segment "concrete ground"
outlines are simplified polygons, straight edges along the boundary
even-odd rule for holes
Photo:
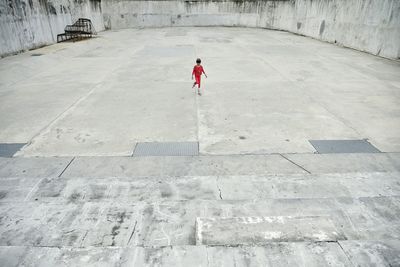
[[[79,42],[57,44],[0,60],[0,143],[27,143],[12,158],[0,157],[0,266],[305,266],[400,266],[400,63],[288,33],[258,29],[232,28],[164,28],[160,29],[134,29],[104,32],[94,39]],[[131,157],[136,144],[142,142],[189,142],[199,142],[199,156],[169,156]],[[382,153],[345,153],[319,154],[308,140],[351,140],[365,139]],[[191,86],[191,71],[196,57],[201,57],[209,79],[203,79],[203,96],[197,96]]]

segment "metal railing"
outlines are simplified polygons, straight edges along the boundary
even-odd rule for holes
[[[90,38],[97,34],[92,23],[90,19],[83,18],[79,18],[73,25],[67,25],[64,30],[64,34],[58,34],[57,37],[57,43],[70,40],[79,40],[87,38]]]

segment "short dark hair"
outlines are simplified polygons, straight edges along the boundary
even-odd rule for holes
[[[196,63],[201,63],[201,59],[199,58],[197,58],[196,61]]]

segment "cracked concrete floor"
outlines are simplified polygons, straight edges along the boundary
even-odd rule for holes
[[[12,158],[0,158],[0,266],[351,266],[400,266],[400,132],[399,63],[288,33],[256,29],[228,28],[164,28],[102,32],[98,38],[81,42],[58,44],[0,60],[0,143],[28,143]],[[200,156],[130,157],[136,143],[150,141],[199,142]],[[383,153],[317,154],[308,141],[325,139],[366,139]],[[195,57],[202,57],[209,78],[204,80],[204,95],[198,98],[191,89],[190,73]]]

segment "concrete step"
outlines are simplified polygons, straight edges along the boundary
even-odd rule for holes
[[[106,247],[100,248],[96,247],[86,248],[27,247],[0,247],[0,259],[4,267],[25,265],[40,266],[142,266],[175,266],[179,267],[198,266],[209,267],[226,266],[324,266],[332,265],[337,266],[352,266],[338,244],[334,243],[279,243],[267,245],[263,247],[219,247],[197,246],[177,246],[158,248],[145,247],[117,248]]]
[[[168,177],[191,176],[225,176],[287,174],[305,174],[309,173],[316,174],[362,172],[400,172],[400,153],[373,153],[355,154],[302,154],[242,155],[175,157],[75,157],[71,164],[71,157],[24,158],[20,157],[12,158],[0,158],[0,177],[52,177],[61,175],[65,177],[107,178],[114,177]]]
[[[18,177],[23,178],[37,179],[38,178],[59,176],[68,165],[73,158],[71,157],[64,157],[60,158],[56,157],[34,158],[4,158],[0,157],[0,178],[14,178]]]
[[[1,197],[0,202],[21,201],[63,202],[102,201],[116,201],[123,202],[142,201],[153,202],[169,200],[191,200],[195,199],[210,200],[239,200],[260,199],[309,198],[366,197],[395,196],[400,195],[400,184],[398,183],[400,172],[391,172],[389,173],[355,173],[333,174],[296,174],[253,176],[208,176],[152,177],[105,177],[101,178],[83,177],[62,177],[38,178],[18,177],[2,178],[0,188]]]
[[[90,247],[84,248],[4,246],[0,246],[0,261],[4,267],[25,266],[36,266],[40,267],[55,266],[83,266],[87,267],[98,266],[175,266],[179,267],[196,266],[224,267],[237,266],[302,266],[306,267],[333,266],[398,266],[400,262],[400,241],[391,239],[383,240],[324,242],[280,242],[269,243],[262,246],[242,246],[234,247],[212,246],[189,246],[147,247],[132,247],[128,248],[114,247]]]
[[[118,246],[122,247],[145,246],[196,245],[196,232],[195,223],[197,217],[208,218],[258,217],[315,217],[317,221],[321,218],[332,218],[325,223],[327,231],[333,230],[346,237],[339,240],[400,239],[400,197],[373,197],[370,198],[282,199],[250,200],[200,200],[145,202],[100,202],[91,202],[47,203],[38,201],[26,202],[12,202],[0,204],[0,246],[68,246],[77,247],[100,246]],[[289,233],[293,226],[284,227],[288,225],[293,225],[295,221],[285,220],[280,230]],[[311,233],[303,230],[304,235]]]
[[[345,235],[340,228],[336,227],[331,217],[325,216],[280,216],[258,217],[254,217],[202,218],[200,217],[196,219],[196,245],[226,245],[230,246],[241,245],[263,245],[269,242],[298,242],[302,241],[325,242],[331,242],[346,239]]]
[[[261,265],[266,262],[274,266],[284,265],[324,266],[330,264],[344,266],[360,263],[364,266],[371,262],[388,263],[395,267],[398,260],[398,241],[383,244],[382,240],[393,239],[400,240],[400,215],[399,153],[369,155],[303,155],[296,160],[297,155],[273,155],[127,158],[122,157],[66,158],[22,158],[0,159],[0,261],[12,265],[14,259],[21,259],[21,264],[33,262],[40,266],[62,266],[64,258],[78,266],[88,266],[104,261],[106,265],[115,265],[134,262],[139,266],[169,265],[180,266],[204,266]],[[196,220],[210,225],[209,229],[202,227],[200,244],[211,244],[219,246],[196,246]]]
[[[154,176],[159,177],[199,176],[265,175],[276,174],[304,174],[311,173],[315,174],[361,172],[383,172],[400,171],[400,153],[366,153],[362,154],[294,154],[250,155],[229,155],[211,156],[211,155],[187,157],[82,157],[76,158],[62,176],[67,177],[135,177],[139,176],[150,177]]]

